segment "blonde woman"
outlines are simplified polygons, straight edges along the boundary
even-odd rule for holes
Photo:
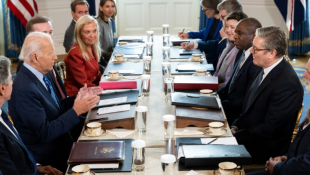
[[[70,96],[78,94],[80,88],[84,87],[85,83],[89,87],[98,86],[100,80],[101,74],[99,70],[98,58],[100,58],[101,54],[98,37],[98,22],[92,17],[88,15],[78,18],[75,28],[74,34],[75,42],[71,48],[68,54],[65,58],[67,76],[64,84],[68,95]]]

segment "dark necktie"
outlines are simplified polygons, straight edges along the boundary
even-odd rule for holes
[[[299,125],[299,130],[302,131],[304,126],[308,124],[309,123],[309,119],[306,117]]]
[[[59,106],[56,95],[55,94],[52,86],[50,81],[49,81],[45,75],[43,75],[43,80],[47,88],[53,99],[57,105],[59,108]]]
[[[52,73],[57,87],[61,95],[62,99],[66,98],[57,80],[56,75],[53,69],[52,72]]]
[[[252,84],[249,90],[250,95],[248,99],[246,110],[248,109],[252,102],[254,96],[260,84],[264,73],[263,68],[259,73],[258,75]]]
[[[232,81],[230,83],[229,87],[229,91],[227,92],[230,92],[232,86],[238,73],[240,69],[240,66],[244,59],[245,59],[245,55],[244,52],[243,52],[240,58],[234,74],[233,73]]]
[[[1,116],[3,120],[6,124],[11,130],[14,133],[18,140],[20,144],[25,150],[27,154],[30,161],[32,162],[35,173],[37,173],[37,168],[35,160],[24,144],[18,133],[16,131],[9,119],[7,115],[3,110]]]

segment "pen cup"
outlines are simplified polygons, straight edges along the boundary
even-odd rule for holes
[[[153,37],[154,31],[149,31],[145,32],[147,33],[147,42],[153,42]]]
[[[163,62],[162,65],[162,69],[163,81],[164,83],[164,79],[167,78],[171,78],[171,66],[170,62]]]
[[[150,75],[141,75],[142,84],[141,85],[142,96],[148,96],[150,91]]]
[[[143,171],[145,167],[145,141],[141,140],[134,140],[131,145],[133,149],[133,157],[132,166],[135,171]]]
[[[170,34],[163,34],[163,47],[169,47],[170,45]]]
[[[173,78],[165,78],[164,81],[166,85],[165,98],[166,102],[167,101],[171,100],[171,95],[174,91],[174,83],[173,85],[174,81]]]
[[[174,175],[174,168],[176,160],[176,157],[174,155],[168,154],[164,154],[166,155],[162,155],[161,158],[161,163],[162,167],[163,175]]]
[[[148,56],[152,56],[152,52],[154,52],[152,50],[153,42],[146,42],[146,55]]]
[[[164,47],[162,48],[163,50],[163,58],[165,62],[169,62],[170,60],[170,47]]]
[[[151,61],[152,57],[150,56],[145,56],[143,57],[144,67],[144,73],[146,74],[150,74],[151,72]]]
[[[146,132],[146,126],[147,114],[148,108],[145,106],[137,106],[136,109],[134,121],[135,121],[135,129],[139,132]]]
[[[164,24],[162,25],[163,29],[163,34],[169,34],[169,24]]]

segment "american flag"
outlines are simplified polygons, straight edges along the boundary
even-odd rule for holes
[[[37,4],[36,4],[35,0],[8,0],[7,3],[9,8],[13,13],[21,22],[24,26],[25,28],[29,19],[37,14],[38,12]]]

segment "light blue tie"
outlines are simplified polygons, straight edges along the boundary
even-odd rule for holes
[[[45,75],[43,75],[43,80],[47,88],[53,99],[59,108],[58,100],[57,102],[56,96],[53,90],[53,88],[50,81],[49,81]]]

